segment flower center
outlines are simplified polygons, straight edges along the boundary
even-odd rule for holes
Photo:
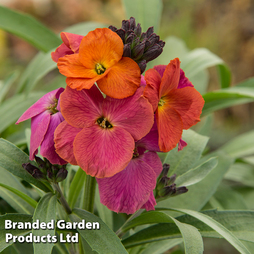
[[[95,70],[99,76],[100,75],[103,74],[106,70],[106,69],[102,64],[98,63],[96,63],[95,68]]]
[[[49,110],[51,114],[54,114],[60,111],[57,110],[57,107],[58,101],[55,97],[54,102],[55,103],[50,104],[47,108],[47,110]]]
[[[98,122],[99,126],[105,129],[108,128],[109,129],[113,127],[111,123],[104,117],[100,117],[102,118],[97,119],[97,124]]]
[[[136,147],[134,148],[133,157],[132,156],[133,159],[139,157],[139,154]]]
[[[164,99],[163,101],[163,97],[162,97],[159,102],[158,105],[158,106],[162,106],[166,103]]]

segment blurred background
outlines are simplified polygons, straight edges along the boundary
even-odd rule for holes
[[[163,0],[164,5],[159,34],[163,40],[168,36],[175,36],[183,40],[189,49],[203,47],[208,49],[224,60],[232,72],[233,76],[232,85],[236,84],[254,75],[254,0],[187,0],[177,1]],[[58,34],[65,28],[76,23],[87,21],[93,21],[121,27],[121,20],[126,19],[121,0],[17,0],[0,0],[1,5],[26,13],[30,14]],[[240,105],[216,112],[209,145],[211,150],[220,146],[233,137],[249,130],[254,126],[254,103]],[[24,41],[17,37],[0,30],[0,81],[15,69],[22,71],[37,52],[37,50]],[[232,253],[238,253],[223,240],[216,240],[216,247],[213,240],[209,239],[205,241],[205,253],[209,254]],[[217,72],[215,68],[209,69],[210,78],[208,91],[219,89]]]

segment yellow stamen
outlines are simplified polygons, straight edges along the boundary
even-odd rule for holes
[[[95,69],[98,75],[99,75],[103,74],[106,70],[106,69],[102,64],[98,63],[95,65]]]
[[[161,98],[158,104],[158,106],[163,106],[166,102]]]

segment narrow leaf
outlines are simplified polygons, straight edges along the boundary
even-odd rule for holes
[[[13,222],[32,222],[32,215],[22,214],[6,214],[0,216],[0,251],[1,253],[4,249],[13,244],[13,242],[12,240],[6,241],[7,234],[11,234],[13,236],[24,236],[30,232],[32,231],[29,229],[17,230],[19,229],[6,229],[5,226],[5,221],[9,220]]]
[[[14,11],[0,5],[0,28],[16,35],[20,37],[28,42],[40,50],[46,52],[55,47],[61,44],[60,38],[47,28],[39,22],[29,15]]]
[[[204,250],[202,237],[201,236],[198,230],[194,227],[190,225],[183,223],[182,223],[170,216],[175,223],[176,225],[179,229],[182,235],[185,249],[185,254],[202,254]]]
[[[94,222],[98,222],[100,226],[100,230],[89,230],[91,231],[77,229],[80,234],[90,246],[93,250],[98,252],[98,254],[110,253],[111,254],[123,254],[121,253],[127,254],[127,252],[121,243],[120,239],[119,239],[113,231],[109,229],[107,225],[98,217],[84,210],[80,209],[74,208],[73,213],[69,215],[69,219],[70,218],[72,222],[80,222],[83,220],[85,220],[92,223]]]
[[[0,186],[10,191],[18,196],[28,203],[30,205],[35,208],[37,204],[37,202],[33,199],[27,195],[16,189],[1,183],[0,182]]]
[[[216,157],[215,159],[214,157],[209,159],[208,160],[195,168],[191,169],[182,175],[177,178],[175,182],[177,186],[189,186],[197,183],[204,179],[216,166],[218,161]]]
[[[142,28],[143,32],[147,32],[146,31],[149,27],[154,26],[155,32],[158,32],[159,28],[163,5],[161,0],[122,0],[126,15],[126,18],[129,19],[130,17],[134,17],[136,19],[136,23],[140,23]]]
[[[2,139],[0,139],[0,167],[1,167],[12,173],[13,175],[17,176],[26,181],[47,192],[50,190],[45,186],[45,185],[34,178],[22,167],[22,164],[25,163],[31,162],[29,159],[28,155],[24,153],[24,152],[14,145],[6,140]]]
[[[178,148],[177,147],[172,150],[168,152],[163,163],[167,163],[170,164],[170,172],[169,170],[170,175],[176,173],[178,177],[179,176],[189,170],[197,161],[200,157],[208,141],[208,137],[204,136],[201,135],[191,130],[188,130],[183,132],[183,134],[182,139],[187,142],[188,145],[181,151],[178,152]]]
[[[38,219],[40,222],[44,222],[47,223],[53,221],[54,224],[56,220],[56,213],[57,197],[51,193],[49,193],[42,197],[37,206],[34,213],[33,218],[33,222],[36,222]],[[33,243],[34,250],[34,254],[51,254],[52,248],[54,247],[54,243],[46,241],[48,242],[44,243],[41,243],[43,242],[37,243]],[[56,235],[55,234],[55,229],[43,229],[39,228],[41,229],[33,229],[32,232],[34,236],[45,236],[50,235],[51,237]]]

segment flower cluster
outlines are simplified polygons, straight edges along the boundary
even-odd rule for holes
[[[172,195],[186,192],[186,188],[182,187],[178,188],[174,185],[174,177],[168,178],[167,173],[162,173],[163,167],[157,152],[167,152],[178,145],[178,150],[183,149],[187,144],[181,137],[184,129],[188,129],[199,121],[204,101],[180,68],[180,62],[178,58],[172,59],[168,65],[159,65],[146,71],[145,76],[140,75],[145,69],[146,63],[157,57],[162,51],[164,44],[154,32],[153,28],[149,28],[146,33],[142,33],[140,24],[135,25],[135,18],[123,21],[121,30],[114,27],[97,29],[83,36],[67,33],[61,33],[63,43],[52,54],[52,59],[57,63],[60,73],[67,77],[65,90],[60,88],[47,94],[43,97],[23,114],[17,123],[32,118],[32,129],[30,159],[34,159],[40,145],[40,154],[45,157],[53,164],[67,164],[78,165],[89,175],[96,177],[100,192],[101,202],[113,211],[130,214],[141,208],[148,210],[154,209],[156,202],[153,192],[156,188],[157,196]],[[38,170],[29,168],[31,174],[38,175]]]

